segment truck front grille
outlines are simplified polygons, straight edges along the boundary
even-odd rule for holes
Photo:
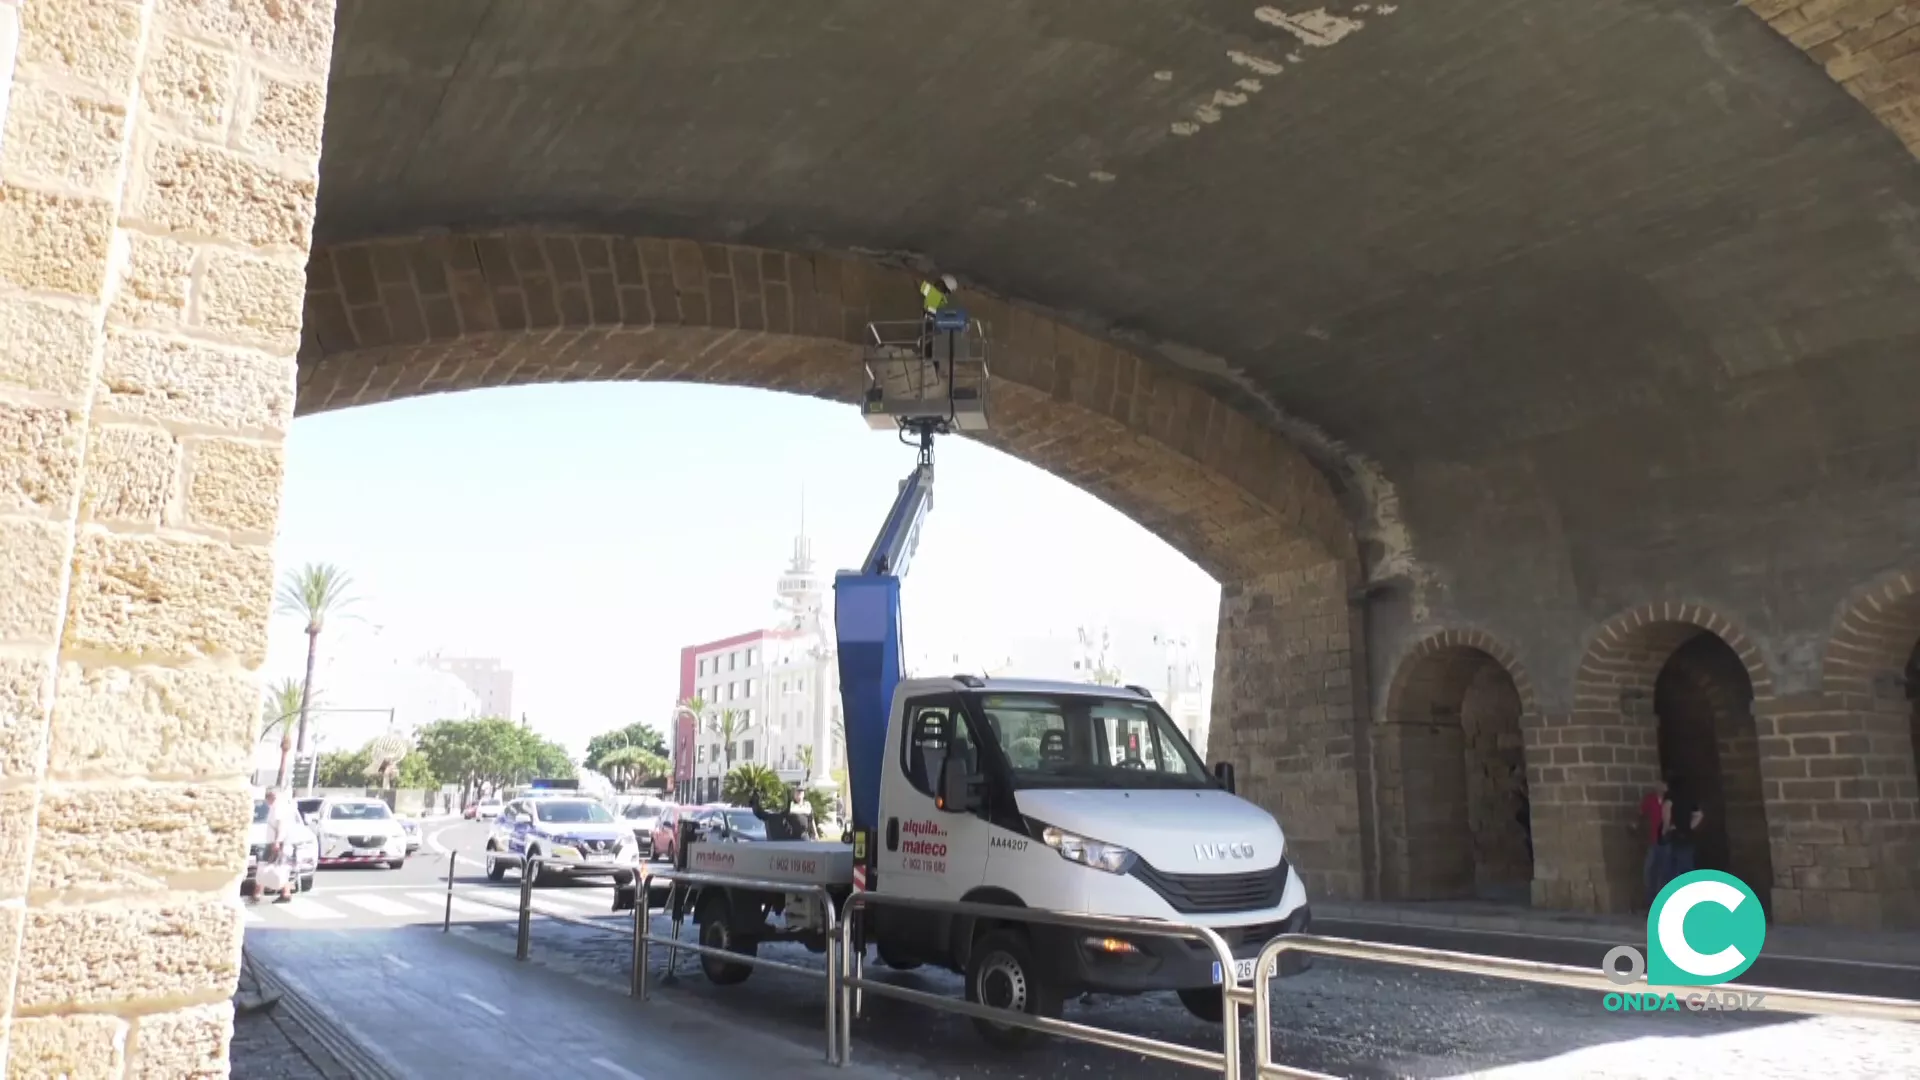
[[[1289,864],[1284,857],[1276,867],[1253,872],[1233,874],[1176,874],[1158,871],[1143,860],[1137,860],[1131,873],[1163,898],[1176,911],[1187,914],[1209,914],[1259,910],[1275,907],[1281,902],[1289,872]]]

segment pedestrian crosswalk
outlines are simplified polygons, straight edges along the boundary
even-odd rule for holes
[[[291,903],[249,905],[244,909],[248,926],[300,927],[386,925],[441,922],[447,915],[449,900],[444,889],[398,887],[394,886],[331,890],[324,888],[298,895]],[[611,911],[612,891],[605,888],[540,889],[533,894],[535,915],[556,915],[572,918],[628,918]],[[451,902],[453,920],[465,922],[514,920],[519,894],[517,887],[459,886]]]

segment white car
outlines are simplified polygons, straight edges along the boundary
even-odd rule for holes
[[[474,813],[475,818],[481,820],[491,820],[498,817],[503,807],[503,801],[496,797],[483,798],[476,806]]]
[[[316,835],[312,830],[296,821],[292,828],[295,878],[300,892],[313,890],[318,862],[319,847]],[[255,879],[259,864],[265,858],[270,842],[270,831],[268,825],[268,804],[264,798],[256,795],[253,812],[253,818],[248,831],[249,851],[245,882],[250,883]]]
[[[363,797],[342,797],[325,799],[314,815],[313,823],[318,832],[320,866],[382,864],[398,870],[404,865],[408,852],[406,832],[384,801]]]

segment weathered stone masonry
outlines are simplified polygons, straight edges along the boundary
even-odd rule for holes
[[[0,0],[0,29],[18,20],[19,38],[0,144],[0,971],[4,971],[7,1075],[168,1078],[224,1075],[241,931],[236,884],[243,869],[249,747],[258,715],[254,672],[263,659],[284,432],[290,420],[302,287],[314,205],[333,6],[326,0],[274,5],[228,0]]]

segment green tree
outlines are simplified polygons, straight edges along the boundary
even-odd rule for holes
[[[812,778],[814,763],[814,748],[810,746],[802,746],[799,750],[799,755],[803,770],[803,783],[810,783]]]
[[[574,778],[578,771],[563,747],[512,721],[495,717],[466,720],[440,720],[421,729],[415,740],[415,748],[439,782],[460,784],[465,795],[483,785],[500,786],[522,783],[534,777]]]
[[[280,761],[276,786],[283,787],[287,785],[290,757],[294,747],[294,725],[302,709],[303,696],[306,692],[298,681],[287,677],[268,687],[263,709],[260,741],[264,741],[277,731],[280,736]],[[312,692],[316,703],[319,696],[318,692]]]
[[[637,746],[619,747],[602,756],[596,770],[608,776],[623,792],[628,785],[646,780],[666,776],[667,764],[664,757]]]
[[[306,753],[309,714],[313,705],[313,684],[319,638],[329,618],[341,614],[355,602],[348,576],[331,564],[311,563],[287,574],[276,594],[276,608],[280,613],[292,614],[304,620],[308,647],[298,720],[296,746],[299,753]],[[278,786],[285,787],[287,783],[287,761],[283,753]]]
[[[607,754],[626,748],[636,748],[664,758],[668,753],[666,737],[651,725],[643,722],[635,722],[621,728],[594,736],[588,741],[584,761],[586,767],[602,773],[606,772],[603,761]]]
[[[763,807],[770,809],[785,809],[790,803],[791,797],[785,784],[771,767],[747,762],[728,772],[722,783],[722,798],[728,803],[741,806],[751,806],[756,793]]]
[[[437,788],[441,782],[433,771],[424,754],[414,750],[405,755],[399,763],[397,781],[397,787],[409,789],[430,789]]]
[[[320,753],[317,765],[316,785],[320,787],[337,788],[364,788],[368,783],[368,776],[373,764],[366,749],[349,752]]]
[[[834,800],[826,790],[818,788],[807,788],[803,796],[816,826],[823,824],[833,816]]]

